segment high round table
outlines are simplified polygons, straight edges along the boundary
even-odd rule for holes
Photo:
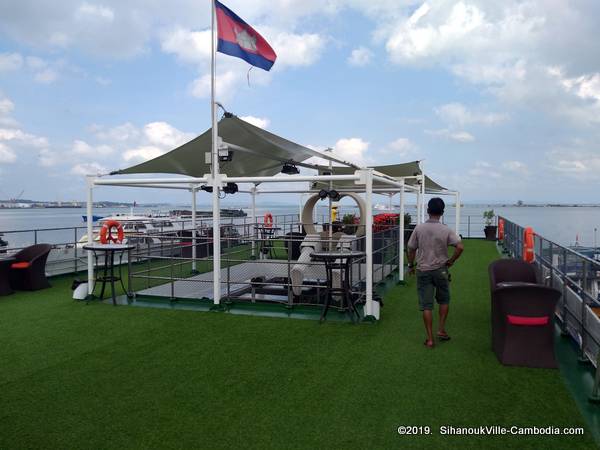
[[[12,294],[14,292],[10,285],[10,279],[9,277],[11,265],[16,261],[14,257],[2,255],[0,253],[0,296],[4,296]]]
[[[324,262],[327,276],[327,293],[320,320],[325,319],[334,294],[340,295],[342,299],[341,305],[343,310],[347,311],[354,322],[354,313],[359,320],[360,315],[352,298],[352,272],[351,268],[353,260],[363,258],[367,253],[359,251],[334,251],[332,252],[313,252],[311,255],[311,260]],[[341,282],[339,287],[333,287],[333,270],[341,270]]]
[[[100,244],[96,243],[83,245],[83,249],[93,252],[96,264],[97,265],[99,255],[104,255],[103,274],[94,278],[96,282],[101,281],[102,285],[99,299],[103,299],[106,283],[109,282],[111,286],[111,293],[113,305],[117,305],[116,300],[115,281],[120,281],[123,291],[127,293],[122,277],[122,259],[125,252],[128,252],[128,261],[131,261],[131,257],[130,250],[134,249],[135,245],[125,244]],[[114,261],[116,252],[119,256],[119,269],[118,276],[115,276],[114,267]]]
[[[258,224],[260,225],[255,225],[255,229],[260,233],[259,250],[259,255],[263,256],[269,255],[270,259],[274,257],[273,247],[272,242],[274,239],[277,231],[281,230],[281,227],[269,226]]]

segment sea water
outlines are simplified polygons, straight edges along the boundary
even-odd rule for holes
[[[483,237],[484,220],[482,215],[485,210],[494,209],[495,213],[524,226],[531,226],[539,234],[561,245],[574,245],[578,239],[579,244],[588,246],[597,245],[595,229],[600,228],[600,207],[531,207],[472,205],[465,204],[461,209],[460,232],[464,237]],[[86,231],[82,216],[86,214],[85,208],[59,208],[55,209],[0,209],[0,231],[11,246],[19,247],[33,243],[37,237],[37,242],[46,242],[54,244],[72,243],[82,237]],[[287,214],[298,214],[300,205],[268,205],[258,204],[256,216],[261,217],[269,211],[273,216]],[[132,208],[95,208],[93,213],[102,216],[130,213]],[[444,219],[445,223],[454,228],[455,221],[455,209],[448,205]],[[327,202],[317,207],[316,215],[319,220],[324,220],[327,216]],[[157,213],[156,209],[148,207],[137,207],[133,209],[133,214]],[[339,219],[346,213],[357,213],[356,208],[343,204],[338,215]],[[412,221],[416,221],[414,205],[408,205],[406,210],[412,217]],[[186,208],[181,206],[166,206],[159,208],[164,214],[171,209]],[[242,207],[249,215],[251,211],[246,207]],[[18,233],[7,233],[16,230],[23,230]],[[68,227],[68,230],[54,230]],[[43,230],[36,233],[31,230]],[[209,207],[198,207],[203,210]],[[397,211],[397,204],[393,211]]]

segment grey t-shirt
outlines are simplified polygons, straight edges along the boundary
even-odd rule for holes
[[[450,228],[436,220],[429,219],[425,222],[416,226],[408,242],[408,248],[412,250],[417,250],[417,266],[419,270],[424,271],[436,270],[444,266],[448,260],[448,246],[455,246],[462,240]]]

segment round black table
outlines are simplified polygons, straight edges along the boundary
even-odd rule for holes
[[[269,255],[272,259],[274,256],[274,248],[271,241],[275,238],[276,231],[278,231],[282,229],[279,227],[268,226],[260,224],[261,225],[255,225],[255,229],[259,232],[260,237],[259,246],[259,255]]]
[[[10,256],[6,256],[0,255],[0,296],[4,296],[12,294],[14,292],[10,285],[10,277],[9,277],[11,265],[16,261],[14,257]]]
[[[112,301],[116,307],[116,300],[115,281],[120,281],[123,291],[127,293],[122,277],[122,259],[125,252],[128,252],[128,261],[131,261],[130,250],[134,249],[135,245],[123,244],[93,244],[83,245],[83,249],[93,252],[95,260],[94,266],[97,266],[99,254],[104,256],[103,275],[94,277],[96,282],[101,281],[102,285],[99,299],[103,299],[107,281],[110,282]],[[119,261],[118,276],[115,276],[114,269],[114,265],[115,253],[118,253]],[[96,286],[95,282],[94,291]]]
[[[351,319],[354,320],[354,315],[360,320],[360,315],[352,298],[352,272],[351,268],[353,260],[364,257],[367,253],[358,251],[337,251],[333,252],[313,252],[311,255],[311,260],[324,262],[327,276],[327,286],[326,284],[327,293],[320,320],[322,321],[326,316],[334,294],[340,295],[342,299],[342,309],[347,311],[351,315]],[[333,287],[333,270],[340,270],[341,278],[339,287]]]

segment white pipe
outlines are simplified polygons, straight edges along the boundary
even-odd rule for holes
[[[422,195],[421,199],[422,203],[421,210],[421,223],[425,223],[425,196],[426,192],[425,188],[426,178],[424,172],[422,175],[422,186],[421,184],[422,191]]]
[[[460,198],[460,193],[456,191],[456,199],[455,216],[456,214],[455,221],[456,221],[455,228],[456,234],[459,235],[460,231],[460,215],[461,211]]]
[[[192,271],[196,272],[197,268],[196,265],[197,251],[196,246],[197,224],[196,220],[197,214],[196,188],[193,186],[191,187],[192,199],[191,211],[192,213]]]
[[[110,185],[114,186],[133,185],[172,184],[179,184],[186,183],[186,188],[189,189],[189,183],[199,184],[203,184],[207,182],[208,178],[200,178],[190,177],[188,178],[149,178],[145,179],[141,178],[135,178],[118,180],[100,179],[93,180],[95,185]]]
[[[125,184],[122,182],[106,182],[109,180],[106,180],[101,183],[101,185],[106,186],[130,187],[137,188],[150,188],[161,189],[184,190],[190,190],[190,184],[179,185],[157,184]]]
[[[316,175],[312,176],[306,175],[292,175],[284,177],[231,177],[223,176],[222,182],[249,183],[265,183],[269,182],[280,183],[298,182],[317,181],[356,181],[360,179],[360,175],[355,174],[351,175]],[[265,193],[271,193],[271,191],[265,191]]]
[[[364,169],[366,193],[365,199],[366,207],[365,233],[366,269],[366,295],[365,316],[373,316],[374,312],[373,301],[373,221],[372,206],[373,169]]]
[[[87,244],[92,246],[93,242],[93,193],[94,179],[90,176],[86,177],[87,185],[87,202],[86,206],[87,222]],[[94,261],[92,252],[88,250],[87,253],[87,276],[88,294],[90,297],[93,293],[95,280],[94,279]]]
[[[416,204],[417,202],[416,208],[417,206],[416,219],[416,223],[417,225],[421,223],[421,209],[422,205],[421,198],[421,192],[420,188],[418,192],[417,190],[417,197]]]
[[[391,193],[389,193],[389,203],[388,208],[390,212],[393,210],[393,194]]]
[[[405,212],[405,195],[403,191],[400,191],[400,203],[399,222],[400,226],[399,245],[399,281],[404,281],[404,238],[405,220],[404,216]]]
[[[251,213],[252,231],[253,235],[252,244],[252,256],[256,258],[256,245],[257,231],[256,227],[257,223],[256,212],[256,192],[257,188],[253,187],[251,190],[251,196],[252,200],[251,205]]]
[[[213,189],[212,198],[213,220],[213,303],[219,306],[221,295],[221,282],[220,278],[221,272],[220,200],[220,184],[218,149],[218,133],[217,108],[215,96],[216,90],[216,19],[215,2],[211,0],[211,10],[212,14],[211,19],[212,24],[211,29],[212,33],[211,46],[211,114],[212,126],[211,153],[212,183]]]

